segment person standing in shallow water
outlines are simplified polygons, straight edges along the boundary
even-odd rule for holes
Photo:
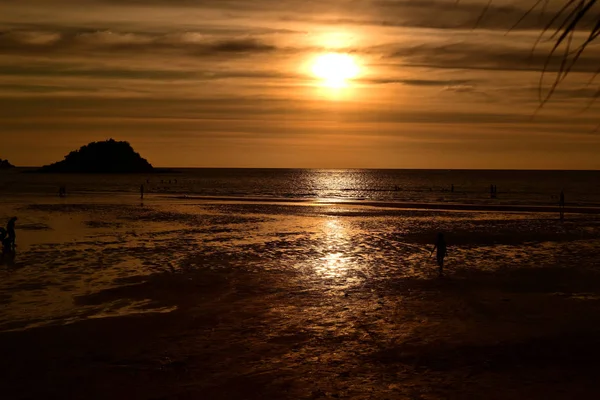
[[[561,190],[559,202],[559,206],[560,218],[561,221],[564,220],[564,216],[565,200],[564,190]]]
[[[17,217],[13,217],[8,221],[7,225],[6,230],[8,237],[9,250],[13,250],[14,252],[16,239],[15,224],[17,220]]]
[[[437,254],[436,255],[437,261],[439,268],[439,277],[443,276],[444,259],[447,254],[447,246],[444,237],[443,233],[438,233],[434,247],[432,250],[431,255],[437,250]]]

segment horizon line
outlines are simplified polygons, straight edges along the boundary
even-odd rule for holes
[[[395,168],[391,167],[385,168],[377,167],[211,167],[207,166],[197,167],[152,167],[156,170],[175,170],[198,169],[219,169],[260,170],[385,170],[408,171],[533,171],[556,172],[576,171],[579,172],[600,172],[600,169],[579,169],[575,168],[569,169],[543,168],[504,168],[500,169],[496,168]],[[14,166],[14,169],[34,169],[41,168],[44,166]],[[144,174],[142,172],[138,174]]]

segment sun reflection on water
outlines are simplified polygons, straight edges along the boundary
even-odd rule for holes
[[[324,256],[319,258],[316,268],[317,272],[327,277],[341,277],[349,268],[349,264],[350,258],[348,254],[345,250],[348,246],[349,238],[346,227],[341,223],[338,218],[331,218],[324,223],[323,228],[325,235],[322,250]]]
[[[313,188],[319,199],[330,202],[335,199],[342,200],[356,200],[348,194],[360,192],[361,188],[366,187],[369,183],[364,181],[364,177],[360,174],[348,173],[347,170],[316,170],[310,172],[309,179]]]

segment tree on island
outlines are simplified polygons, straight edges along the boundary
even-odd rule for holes
[[[110,138],[110,140],[99,142],[93,142],[80,148],[81,149],[72,152],[67,155],[64,160],[42,167],[39,172],[74,173],[142,173],[153,172],[154,168],[148,161],[135,152],[129,143],[125,141],[116,141]]]
[[[0,159],[0,169],[7,169],[14,168],[14,165],[13,165],[7,160]]]

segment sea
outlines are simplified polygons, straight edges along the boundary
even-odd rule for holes
[[[26,168],[0,172],[0,196],[58,196],[59,186],[65,186],[69,195],[84,195],[88,196],[118,194],[138,195],[142,184],[146,195],[216,197],[242,199],[285,199],[346,200],[368,202],[487,204],[539,205],[556,206],[560,191],[564,191],[568,206],[600,207],[600,171],[464,170],[329,169],[235,169],[213,168],[175,169],[165,173],[105,175],[99,174],[40,174]],[[493,199],[490,193],[491,184],[497,187],[497,196]]]

